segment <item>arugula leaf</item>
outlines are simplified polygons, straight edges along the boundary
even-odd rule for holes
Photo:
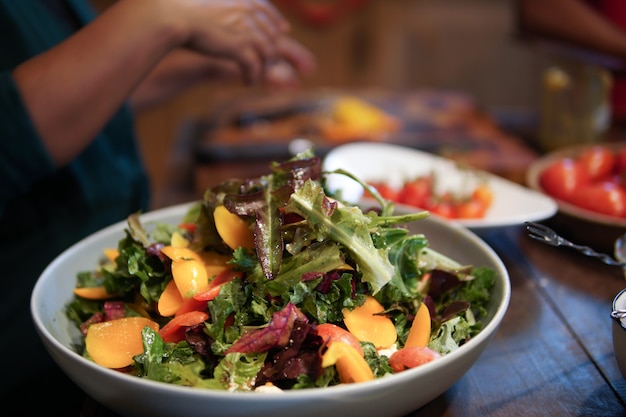
[[[102,269],[104,279],[103,283],[108,292],[117,294],[123,297],[132,297],[137,289],[145,300],[149,303],[156,302],[163,290],[170,276],[167,272],[162,261],[156,256],[150,255],[142,243],[134,239],[130,232],[126,229],[126,237],[118,243],[119,256],[115,259],[116,266],[114,270]]]
[[[366,342],[361,342],[361,346],[363,350],[365,359],[368,364],[372,370],[376,378],[379,378],[385,375],[395,373],[389,364],[389,358],[384,355],[379,355],[375,347],[372,343]]]
[[[144,352],[134,357],[135,365],[142,376],[147,379],[180,385],[191,386],[203,386],[221,389],[222,387],[207,382],[201,375],[206,366],[195,354],[194,350],[185,342],[176,343],[165,343],[158,333],[146,326],[142,331],[142,337]]]
[[[263,366],[265,361],[266,353],[230,353],[223,358],[215,370],[215,380],[219,382],[221,386],[231,391],[250,391],[254,389],[255,378]]]
[[[330,241],[325,241],[321,243],[315,243],[295,256],[285,258],[283,264],[282,270],[274,280],[265,282],[263,286],[271,295],[279,296],[288,292],[290,288],[295,287],[302,279],[303,274],[312,271],[321,274],[334,270],[346,264],[338,246],[334,243]]]
[[[395,273],[395,269],[388,259],[386,250],[376,248],[373,243],[369,227],[371,222],[370,217],[364,215],[358,207],[339,207],[335,204],[331,204],[326,196],[322,187],[314,181],[307,180],[302,187],[292,194],[289,202],[285,207],[285,211],[299,214],[306,219],[315,239],[321,241],[328,239],[333,240],[345,247],[355,261],[364,281],[370,283],[373,293],[377,292],[392,279]]]

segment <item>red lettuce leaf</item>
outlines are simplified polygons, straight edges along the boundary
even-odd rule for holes
[[[307,325],[308,319],[293,303],[289,303],[284,309],[277,312],[273,315],[267,327],[252,330],[243,334],[225,353],[243,353],[266,352],[273,348],[281,348],[287,346],[290,342],[292,332],[297,321]]]

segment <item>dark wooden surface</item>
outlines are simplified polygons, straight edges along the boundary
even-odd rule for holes
[[[537,416],[626,416],[626,381],[620,373],[613,353],[610,315],[612,300],[626,285],[622,270],[606,265],[566,248],[551,247],[529,238],[522,224],[493,231],[482,237],[502,258],[510,275],[512,291],[510,305],[500,328],[475,365],[449,390],[409,416],[413,417],[452,416],[456,417]],[[200,192],[209,183],[244,172],[251,173],[265,169],[265,164],[231,161],[223,164],[197,165],[183,179],[197,184],[184,192],[176,188],[167,204],[172,204],[201,196]],[[81,417],[117,417],[87,397]],[[504,152],[502,160],[514,161],[520,145],[510,146],[510,138],[506,137],[507,146],[495,143],[493,149]],[[507,177],[506,167],[489,165],[489,158],[482,167]],[[567,226],[580,228],[577,236],[585,236],[585,230],[593,231],[593,225],[571,223]],[[558,215],[542,223],[559,227],[563,224]],[[512,177],[519,178],[520,165],[518,160],[512,167]],[[533,150],[524,147],[524,155],[534,155]],[[471,142],[460,145],[471,152]],[[610,247],[610,242],[596,242],[592,244],[604,243],[603,248]],[[190,162],[183,156],[177,164]]]

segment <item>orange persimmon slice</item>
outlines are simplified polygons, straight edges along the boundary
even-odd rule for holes
[[[118,249],[112,248],[105,248],[104,251],[105,256],[109,261],[114,262],[119,255],[119,253]]]
[[[166,286],[164,290],[161,294],[157,304],[157,310],[161,316],[166,317],[173,316],[179,309],[183,302],[183,298],[180,293],[175,281],[171,280]]]
[[[147,326],[155,331],[159,331],[159,325],[155,322],[144,317],[128,317],[94,324],[88,327],[85,343],[87,352],[94,362],[104,367],[114,369],[123,368],[132,364],[134,356],[143,352],[142,330]]]
[[[184,247],[172,246],[165,246],[160,251],[174,262],[184,260],[191,260],[202,261],[201,256],[196,252],[188,248]]]
[[[73,293],[80,297],[91,300],[103,300],[115,297],[116,294],[112,294],[107,292],[106,288],[103,286],[99,286],[97,287],[80,287],[74,288]]]
[[[254,249],[254,235],[248,223],[242,218],[236,214],[232,213],[224,206],[220,205],[215,208],[214,215],[215,226],[221,238],[230,248],[234,250],[240,247],[250,249]]]
[[[372,371],[364,357],[353,347],[343,342],[335,342],[328,345],[327,349],[322,356],[322,367],[326,367],[335,365],[339,378],[342,383],[352,383],[373,380],[374,376]]]
[[[190,242],[183,236],[178,232],[175,231],[172,235],[171,238],[171,246],[179,248],[186,248],[189,246]]]
[[[173,279],[174,280],[182,298],[189,298],[199,292],[205,291],[209,284],[209,281],[206,269],[204,263],[200,260],[190,259],[188,260],[183,260],[173,261],[171,267]]]
[[[373,296],[368,296],[363,305],[357,307],[352,310],[346,309],[343,310],[344,318],[344,323],[349,331],[361,341],[370,342],[378,349],[387,348],[394,344],[397,339],[397,332],[394,323],[388,316],[378,314],[384,312],[384,308]]]
[[[405,345],[405,347],[426,347],[430,339],[431,329],[431,321],[430,312],[427,305],[425,303],[421,303],[410,329]]]

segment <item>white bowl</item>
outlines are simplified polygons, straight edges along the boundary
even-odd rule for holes
[[[416,368],[374,381],[323,388],[289,391],[276,394],[239,393],[183,387],[141,379],[98,366],[82,357],[72,349],[72,343],[80,338],[78,331],[64,314],[65,305],[71,300],[77,272],[94,268],[105,247],[115,246],[122,237],[126,222],[117,223],[70,247],[50,264],[40,277],[32,293],[31,306],[34,323],[44,344],[56,362],[87,394],[106,407],[124,416],[163,417],[182,415],[189,417],[223,417],[240,416],[273,417],[280,415],[297,415],[301,417],[326,415],[387,416],[403,416],[431,401],[448,389],[470,369],[494,335],[508,307],[510,295],[509,275],[501,260],[487,244],[466,228],[433,218],[414,223],[412,230],[427,235],[432,247],[462,262],[493,268],[498,275],[484,329],[475,337],[457,350],[439,359]],[[142,223],[148,227],[151,222],[178,223],[189,206],[184,204],[142,215]]]

